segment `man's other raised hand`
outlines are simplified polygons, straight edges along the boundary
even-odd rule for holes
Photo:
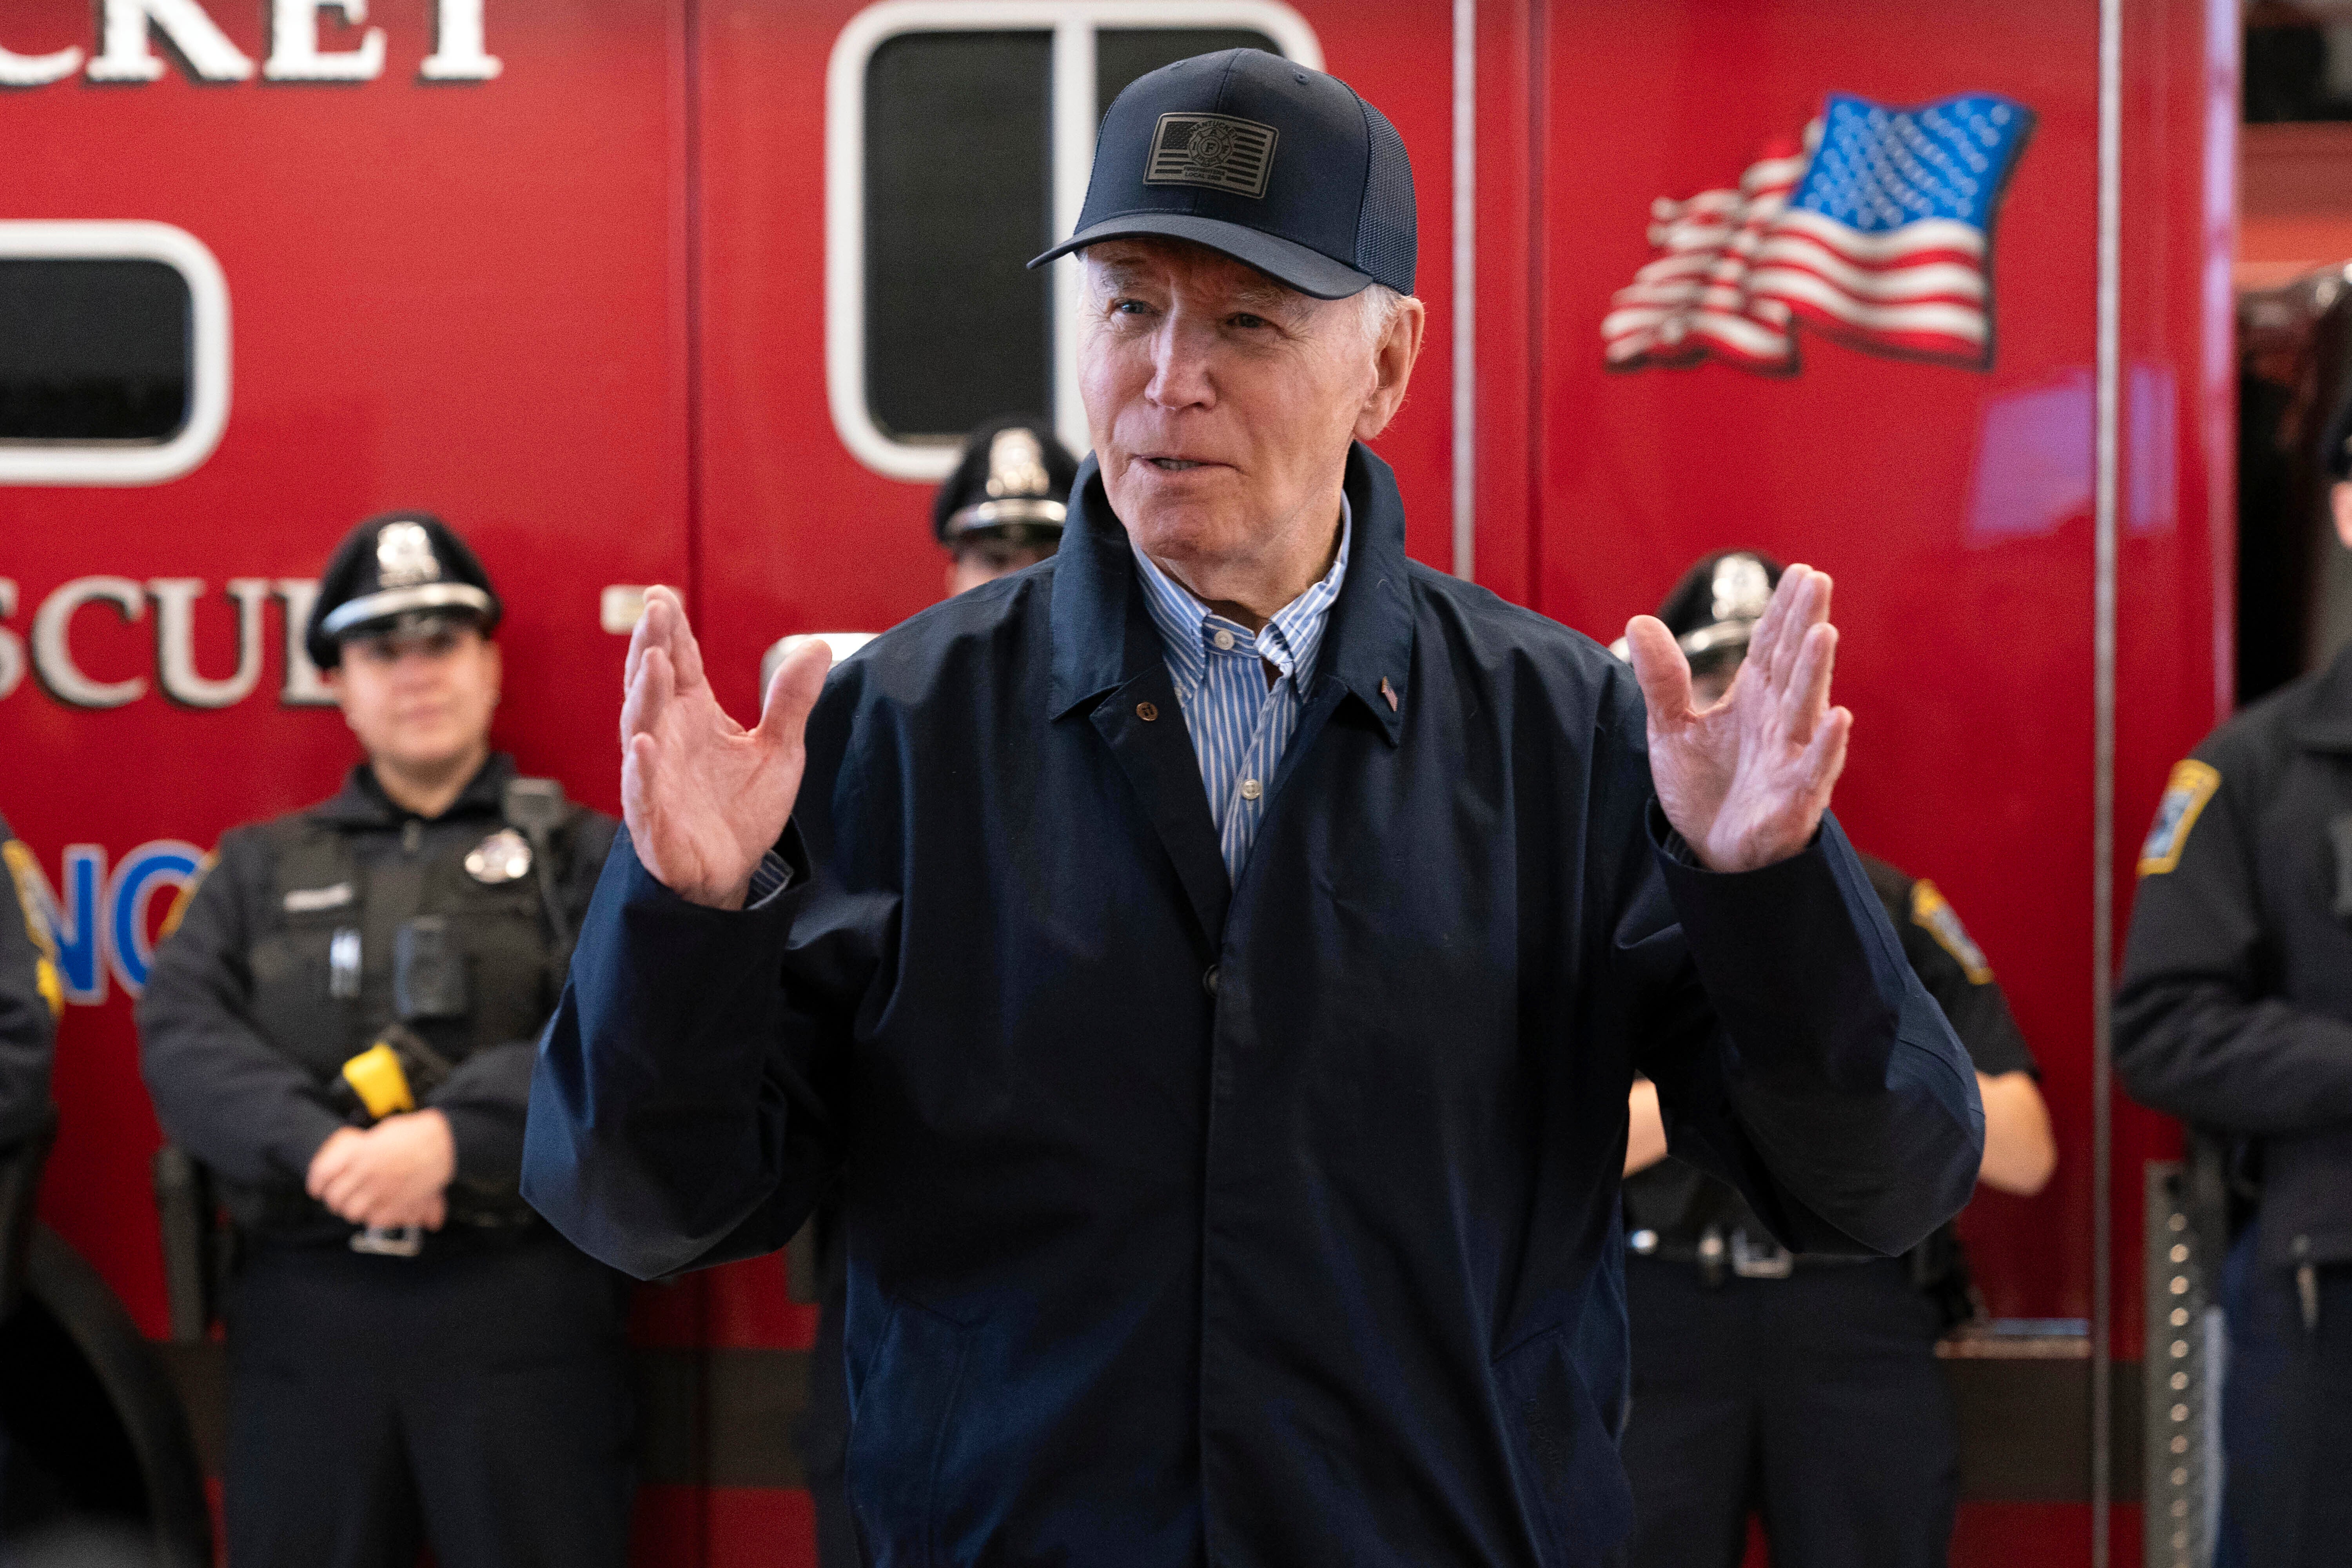
[[[663,884],[689,901],[715,908],[742,909],[753,872],[784,831],[797,794],[804,763],[804,729],[832,659],[822,639],[810,638],[784,658],[767,686],[758,727],[747,730],[720,709],[706,676],[700,653],[677,595],[667,586],[652,587],[627,650],[621,724],[623,813],[639,861]]]
[[[1724,700],[1703,711],[1694,707],[1690,667],[1671,632],[1654,616],[1636,616],[1626,628],[1632,661],[1648,708],[1648,738],[1654,786],[1667,818],[1707,868],[1721,871],[1752,870],[1790,858],[1811,842],[1845,760],[1853,714],[1827,702],[1837,635],[1828,619],[1832,584],[1829,575],[1796,563],[1786,569],[1768,609],[1754,628],[1747,657]]]

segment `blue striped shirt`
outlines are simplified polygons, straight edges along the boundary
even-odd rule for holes
[[[1229,878],[1237,882],[1266,806],[1275,774],[1297,725],[1331,607],[1339,593],[1348,563],[1352,516],[1343,495],[1339,552],[1326,575],[1280,611],[1257,634],[1210,609],[1139,550],[1135,551],[1150,614],[1163,640],[1165,658],[1197,755]],[[1279,673],[1269,685],[1266,666]]]

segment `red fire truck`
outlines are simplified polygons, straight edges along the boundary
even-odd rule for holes
[[[39,862],[69,995],[56,1068],[62,1128],[46,1175],[28,1300],[0,1340],[0,1407],[19,1428],[29,1408],[90,1510],[133,1520],[178,1561],[203,1554],[223,1413],[218,1346],[173,1342],[149,1169],[161,1138],[139,1078],[131,1009],[170,898],[225,828],[329,795],[354,751],[296,636],[330,546],[358,518],[398,506],[435,510],[467,532],[509,599],[503,745],[593,805],[616,809],[618,668],[644,584],[683,585],[725,700],[748,713],[762,649],[789,632],[882,629],[939,592],[926,507],[961,430],[1012,408],[1047,413],[1082,450],[1068,268],[1021,269],[1078,210],[1098,110],[1128,79],[1173,58],[1247,42],[1336,71],[1385,109],[1415,157],[1429,342],[1409,406],[1380,447],[1402,481],[1414,553],[1608,641],[1705,550],[1746,543],[1834,570],[1855,745],[1837,805],[1857,841],[1944,889],[1998,970],[2045,1069],[2063,1163],[2040,1198],[1979,1197],[1963,1224],[1993,1325],[1949,1347],[1967,1441],[1958,1563],[2167,1563],[2179,1520],[2202,1517],[2203,1410],[2142,1400],[2143,1303],[2143,1227],[2175,1135],[2107,1088],[2105,1001],[2137,844],[2168,768],[2231,704],[2234,411],[2230,281],[2240,9],[2223,0],[2064,5],[1956,0],[11,0],[0,25],[0,803]],[[1734,283],[1725,303],[1675,293],[1678,213],[1754,203],[1777,158],[1803,169],[1834,100],[1895,119],[1969,94],[2012,106],[2031,123],[1982,211],[1969,284],[1924,347],[1900,309]],[[772,1258],[645,1288],[637,1314],[645,1444],[637,1560],[649,1565],[810,1563],[809,1506],[789,1442],[813,1318]],[[1657,352],[1614,356],[1631,310]]]

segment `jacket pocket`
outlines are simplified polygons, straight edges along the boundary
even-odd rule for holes
[[[1554,1328],[1515,1348],[1496,1363],[1493,1370],[1522,1506],[1538,1538],[1541,1562],[1555,1568],[1579,1568],[1608,1562],[1632,1531],[1632,1499],[1618,1446],[1570,1352],[1568,1331]]]
[[[893,1300],[884,1331],[850,1392],[851,1424],[844,1482],[860,1536],[874,1568],[929,1568],[938,1561],[934,1540],[934,1501],[939,1468],[961,1386],[967,1350],[967,1331],[950,1319],[908,1300]]]

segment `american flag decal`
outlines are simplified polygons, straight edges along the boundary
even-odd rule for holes
[[[1235,117],[1213,114],[1171,112],[1159,117],[1148,158],[1144,184],[1196,185],[1262,199],[1267,184],[1277,132],[1273,127]]]
[[[1767,148],[1734,188],[1704,191],[1687,200],[1654,202],[1649,240],[1660,251],[1615,298],[1601,327],[1607,363],[1613,368],[1690,363],[1710,355],[1756,370],[1794,371],[1797,321],[1859,346],[1950,364],[1984,368],[1992,362],[1990,243],[2000,196],[2033,124],[2030,109],[1995,94],[1959,95],[1916,109],[1895,109],[1846,94],[1833,94],[1801,144]]]

